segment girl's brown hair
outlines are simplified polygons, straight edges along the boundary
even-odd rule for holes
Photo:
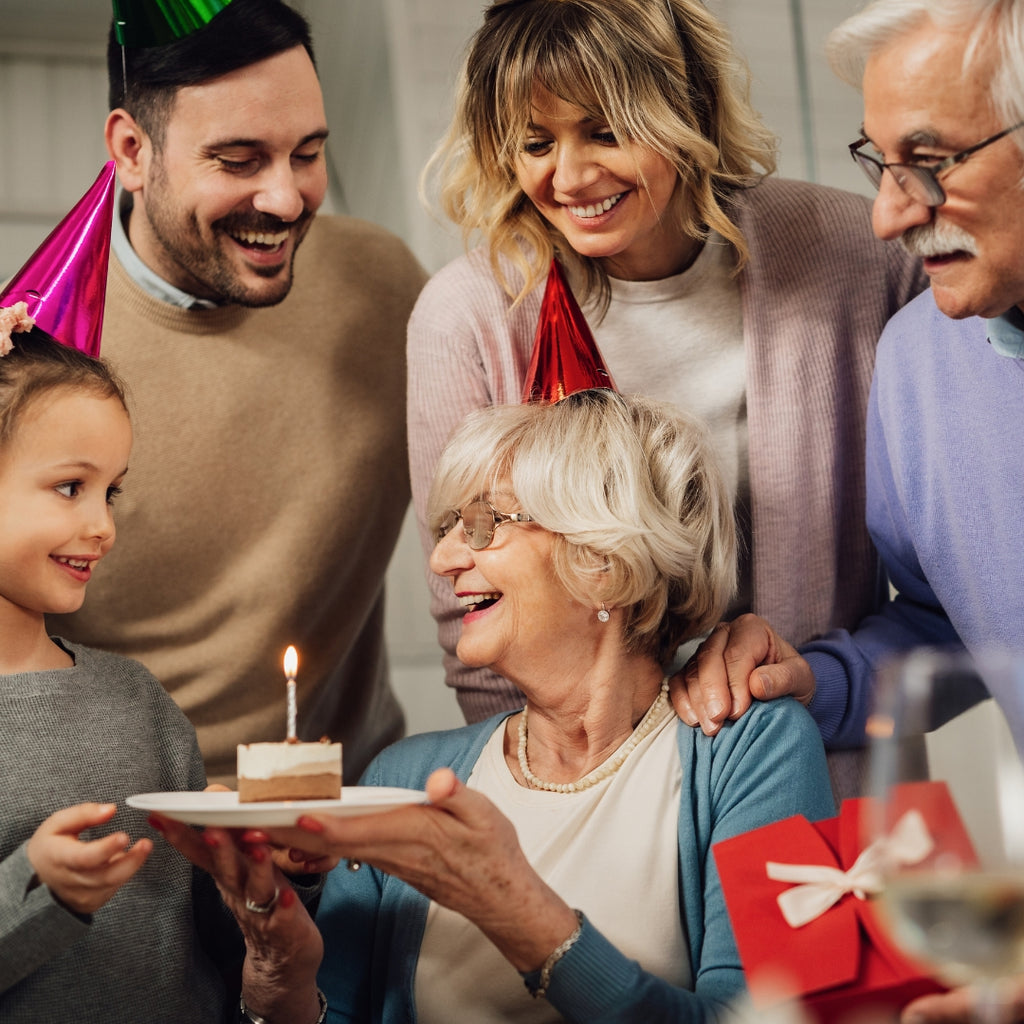
[[[127,403],[123,384],[105,362],[63,345],[37,327],[28,332],[14,335],[14,348],[0,360],[0,446],[9,443],[29,406],[47,393],[59,389],[88,392],[98,396],[118,399],[127,411]]]

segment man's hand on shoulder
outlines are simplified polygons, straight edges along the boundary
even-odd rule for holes
[[[676,712],[682,720],[710,735],[717,733],[725,720],[739,718],[750,706],[752,699],[769,700],[790,694],[806,705],[813,698],[815,682],[809,665],[792,645],[779,636],[765,620],[751,613],[732,621],[720,623],[701,645],[683,669],[670,679],[671,695]]]

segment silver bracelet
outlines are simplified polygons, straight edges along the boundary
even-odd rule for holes
[[[244,996],[240,996],[239,1000],[240,1020],[241,1024],[268,1024],[265,1018],[252,1011],[245,1003]],[[317,987],[317,995],[319,1003],[319,1014],[315,1024],[321,1024],[325,1021],[328,1005],[326,998],[322,991]]]
[[[556,965],[574,945],[581,935],[583,923],[583,913],[578,909],[573,909],[577,919],[577,925],[575,929],[545,960],[540,970],[539,982],[536,989],[530,988],[531,995],[536,999],[545,996],[550,983],[552,971]]]

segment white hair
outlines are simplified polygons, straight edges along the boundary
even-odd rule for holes
[[[826,52],[835,74],[848,83],[860,89],[867,60],[878,50],[929,21],[938,28],[969,31],[964,60],[965,69],[976,59],[985,59],[989,47],[995,47],[996,64],[991,81],[991,101],[994,110],[1007,127],[1024,120],[1024,3],[1019,0],[874,0],[831,32],[826,41]],[[1015,143],[1024,151],[1024,132],[1014,135]]]
[[[627,648],[667,662],[682,641],[705,633],[721,616],[736,584],[736,540],[732,505],[704,425],[670,405],[639,397],[624,397],[610,391],[595,390],[576,393],[553,405],[490,406],[473,412],[456,430],[440,458],[428,502],[429,523],[435,530],[445,511],[509,486],[522,510],[555,536],[551,565],[556,578],[579,602],[628,608],[624,637]]]

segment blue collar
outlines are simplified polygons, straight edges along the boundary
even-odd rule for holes
[[[992,347],[1000,356],[1016,359],[1024,359],[1024,314],[1018,306],[1013,306],[1005,313],[997,317],[989,319],[987,323],[987,337]]]

